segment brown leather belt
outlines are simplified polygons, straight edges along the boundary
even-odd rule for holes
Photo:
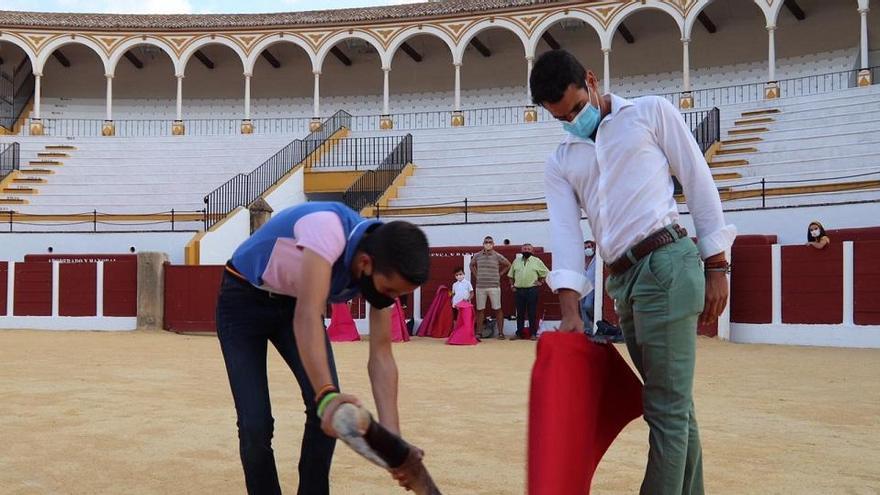
[[[670,244],[682,238],[687,237],[688,233],[685,229],[677,224],[672,224],[650,235],[631,248],[622,256],[613,262],[606,265],[611,275],[619,275],[625,272],[633,266],[641,259],[660,247]]]

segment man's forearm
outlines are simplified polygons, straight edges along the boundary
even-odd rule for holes
[[[394,433],[399,434],[400,429],[397,405],[398,383],[398,372],[396,364],[393,358],[375,358],[371,357],[368,363],[368,368],[373,394],[376,404],[380,423]]]
[[[324,331],[320,318],[303,311],[297,313],[294,319],[294,330],[299,356],[313,389],[317,391],[326,385],[333,383],[332,376],[329,366]]]

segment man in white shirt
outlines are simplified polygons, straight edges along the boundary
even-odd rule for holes
[[[606,286],[615,303],[629,352],[645,383],[643,395],[644,417],[650,428],[650,449],[641,494],[703,494],[701,447],[693,404],[693,382],[697,323],[715,321],[726,305],[728,289],[725,251],[735,239],[735,227],[724,223],[719,195],[708,167],[680,113],[667,100],[653,96],[631,100],[599,93],[596,76],[564,50],[554,50],[539,57],[530,76],[532,99],[561,121],[568,134],[546,163],[545,183],[555,264],[547,283],[559,296],[562,313],[560,331],[584,332],[577,301],[593,287],[584,274],[583,238],[579,222],[582,209],[586,214],[601,255],[611,275]],[[696,246],[677,223],[679,215],[673,192],[672,173],[680,180],[700,240]]]

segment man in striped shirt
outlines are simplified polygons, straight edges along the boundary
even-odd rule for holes
[[[478,329],[482,326],[487,297],[495,314],[498,339],[504,339],[503,326],[503,311],[501,305],[501,299],[500,278],[507,273],[511,264],[506,258],[494,250],[494,239],[490,236],[485,236],[483,243],[483,250],[473,255],[471,260],[470,267],[472,277],[476,278],[475,288],[477,315],[475,322],[475,333],[479,334]]]

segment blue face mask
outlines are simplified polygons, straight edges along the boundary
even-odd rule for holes
[[[601,120],[601,114],[597,106],[593,106],[591,100],[581,110],[570,123],[568,122],[563,123],[564,130],[575,136],[588,140],[595,132]],[[587,86],[588,93],[591,97],[591,92],[589,86]]]

